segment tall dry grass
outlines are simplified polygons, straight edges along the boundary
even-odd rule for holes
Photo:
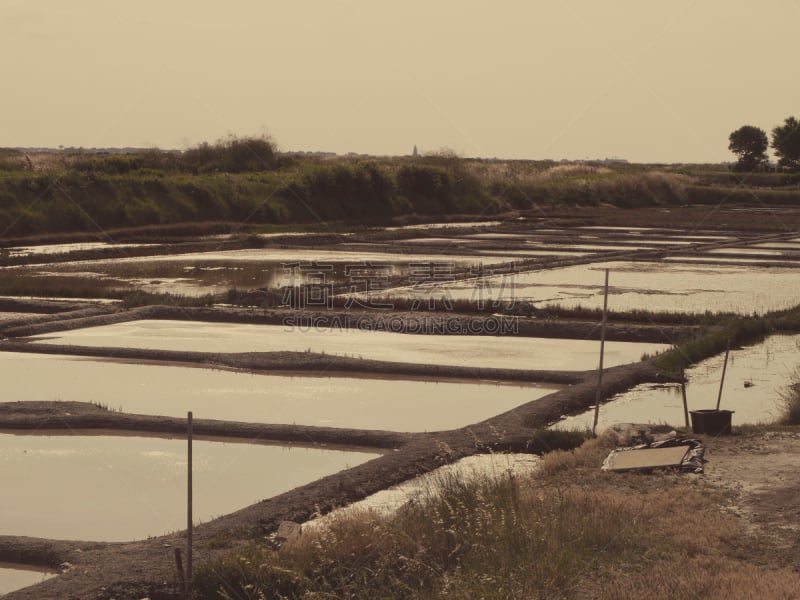
[[[612,444],[597,439],[574,451],[547,454],[541,470],[532,477],[480,477],[471,481],[448,475],[393,515],[351,511],[273,551],[261,545],[241,555],[201,566],[195,584],[202,598],[601,598],[635,599],[642,598],[790,598],[800,586],[800,575],[785,568],[764,566],[762,559],[747,561],[757,548],[736,518],[720,510],[724,497],[695,479],[673,474],[642,475],[601,473],[598,467]]]
[[[800,425],[800,370],[795,370],[790,381],[780,393],[778,402],[779,414],[776,422],[781,425]]]
[[[658,170],[616,170],[602,165],[582,164],[565,164],[542,166],[509,162],[482,168],[482,179],[493,193],[515,207],[524,209],[544,205],[554,205],[566,203],[570,205],[611,205],[626,208],[660,205],[685,204],[689,199],[688,188],[695,180],[689,175]]]

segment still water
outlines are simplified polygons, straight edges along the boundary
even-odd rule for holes
[[[562,370],[574,371],[596,369],[599,362],[599,341],[550,338],[518,337],[511,335],[486,336],[480,335],[424,335],[319,327],[302,324],[295,326],[235,324],[158,320],[144,320],[55,333],[31,338],[49,343],[96,347],[101,346],[213,352],[247,352],[306,351],[394,362],[517,369]],[[607,342],[605,349],[605,365],[612,366],[638,361],[644,353],[653,354],[668,348],[665,344],[617,342]],[[388,317],[387,326],[394,322]]]
[[[269,248],[195,253],[101,260],[94,260],[0,268],[0,283],[7,282],[15,286],[42,287],[49,289],[91,289],[97,292],[135,288],[147,291],[191,295],[226,292],[229,288],[271,288],[304,284],[319,276],[325,284],[358,284],[358,280],[348,276],[350,269],[369,263],[382,265],[378,275],[408,278],[416,263],[434,263],[447,266],[450,271],[472,265],[491,265],[514,261],[514,257],[495,253],[484,255],[465,249],[463,254],[421,254],[405,255],[392,252],[375,252],[351,250],[322,250]]]
[[[720,408],[735,411],[732,420],[734,425],[747,423],[772,422],[778,416],[781,393],[792,379],[800,365],[800,335],[775,335],[766,339],[763,343],[731,350],[726,371]],[[681,427],[685,422],[680,386],[676,384],[664,385],[645,384],[616,396],[608,403],[601,405],[598,428],[603,429],[613,424],[626,422],[668,424]],[[715,408],[718,395],[725,353],[698,363],[686,371],[688,382],[686,387],[689,411]],[[561,420],[556,426],[560,428],[592,428],[594,410]]]
[[[4,383],[3,401],[82,401],[102,404],[111,409],[132,413],[184,417],[191,410],[197,419],[209,419],[403,431],[429,431],[453,429],[484,420],[559,389],[556,385],[508,385],[467,382],[443,382],[345,377],[267,375],[182,366],[139,363],[22,353],[0,353],[0,376]]]
[[[3,492],[0,496],[0,534],[66,539],[113,541],[140,539],[182,529],[186,526],[186,490],[187,464],[185,440],[144,437],[68,435],[45,436],[0,434],[0,479],[3,483]],[[194,514],[196,523],[205,522],[325,476],[370,460],[379,454],[238,443],[195,441],[193,447]]]
[[[532,454],[510,453],[508,454],[485,454],[469,456],[397,485],[375,493],[364,499],[305,523],[303,527],[326,526],[336,519],[365,510],[381,513],[391,513],[410,501],[437,495],[442,486],[452,481],[497,479],[529,475],[535,472],[540,467],[541,457]]]
[[[39,583],[54,576],[53,573],[34,567],[0,562],[0,597],[9,592]]]
[[[797,286],[798,270],[794,268],[743,266],[728,264],[703,265],[672,262],[608,262],[493,277],[441,286],[434,292],[438,297],[444,291],[453,299],[528,301],[542,307],[551,304],[566,307],[603,308],[604,269],[610,269],[608,306],[611,311],[641,310],[679,312],[731,312],[749,314],[789,308],[800,302]],[[431,293],[418,287],[393,290],[393,295],[411,297],[424,296]]]

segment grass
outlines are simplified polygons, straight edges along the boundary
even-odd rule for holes
[[[504,161],[461,158],[448,152],[421,157],[322,158],[278,153],[270,138],[231,138],[179,152],[166,152],[155,149],[128,153],[32,155],[33,162],[23,157],[10,155],[0,161],[0,227],[13,236],[216,221],[280,225],[345,220],[351,223],[380,224],[395,220],[478,214],[482,218],[508,211],[536,211],[557,208],[612,206],[621,208],[668,207],[674,211],[686,205],[753,200],[754,195],[769,204],[795,204],[800,198],[795,176],[762,174],[744,181],[720,166],[679,169],[644,165],[557,164],[547,161]]]
[[[779,413],[777,423],[781,425],[800,425],[800,370],[796,370],[791,380],[780,394],[778,403]]]
[[[121,295],[122,305],[127,308],[156,305],[192,307],[212,306],[216,300],[212,294],[208,294],[199,296],[190,296],[178,294],[148,292],[140,290],[132,290]]]
[[[121,300],[122,305],[129,308],[150,305],[185,306],[212,306],[217,299],[211,294],[194,296],[166,293],[149,292],[132,288],[128,282],[115,279],[85,278],[87,279],[72,277],[67,274],[56,274],[48,273],[46,277],[11,270],[0,273],[0,285],[3,295],[24,297],[98,299]]]
[[[614,443],[600,437],[573,451],[556,451],[545,456],[540,472],[530,476],[443,477],[404,508],[392,514],[350,511],[274,550],[262,543],[199,566],[193,583],[200,598],[534,598],[677,598],[792,597],[800,583],[800,574],[747,561],[755,547],[737,518],[718,510],[723,498],[694,479],[666,472],[647,475],[601,473],[598,467]]]
[[[666,325],[707,325],[717,323],[720,319],[736,317],[730,313],[716,313],[709,311],[702,313],[694,313],[675,311],[660,311],[656,312],[639,309],[620,311],[608,310],[608,318],[610,322],[619,323],[640,323]],[[549,304],[542,308],[548,317],[559,318],[584,319],[599,322],[602,318],[602,309],[585,307],[578,305],[568,308],[555,304]]]
[[[770,318],[750,317],[748,318],[733,318],[714,327],[707,333],[687,341],[677,346],[654,360],[655,364],[661,368],[676,374],[680,373],[684,368],[699,361],[724,351],[729,344],[733,347],[762,340],[772,329]]]

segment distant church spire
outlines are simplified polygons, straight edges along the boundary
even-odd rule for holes
[[[413,157],[417,157],[418,155],[418,150],[416,145],[414,145],[412,155]]]

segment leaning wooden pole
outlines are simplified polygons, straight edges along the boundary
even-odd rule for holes
[[[716,410],[719,410],[720,406],[723,388],[726,371],[730,348],[730,338],[728,342],[725,355],[722,373],[718,395],[716,406]]]
[[[596,435],[596,428],[598,424],[602,385],[604,364],[604,352],[607,316],[608,295],[609,269],[605,269],[604,301],[603,308],[601,330],[601,340],[600,357],[598,373],[598,378],[595,401],[595,410],[592,431],[592,436]]]
[[[685,427],[689,428],[690,424],[688,408],[686,389],[686,381],[685,372],[683,368],[681,370],[681,389],[685,422]]]
[[[188,445],[188,468],[187,509],[187,552],[186,583],[187,595],[191,595],[193,564],[193,556],[192,552],[193,546],[193,494],[192,471],[192,448],[193,426],[193,413],[190,411],[187,416],[187,423],[188,429],[187,433]]]

